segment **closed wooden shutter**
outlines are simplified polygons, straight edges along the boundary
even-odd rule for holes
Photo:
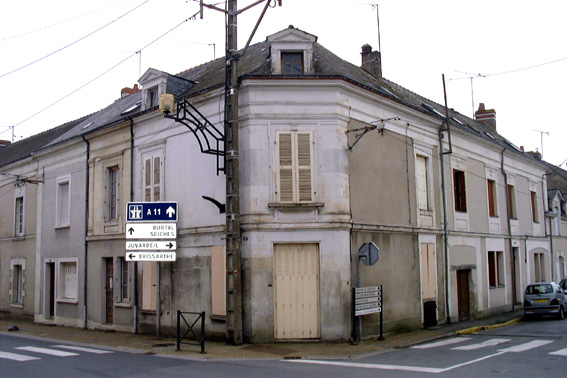
[[[421,243],[421,255],[422,265],[421,269],[422,273],[422,294],[423,300],[434,299],[436,298],[436,283],[435,264],[436,260],[435,255],[435,248],[434,244],[426,243]]]
[[[157,262],[142,262],[142,310],[156,310],[156,300],[157,278]]]
[[[279,157],[278,186],[278,193],[279,201],[284,203],[309,202],[313,201],[312,155],[312,149],[311,133],[305,132],[282,132],[278,134],[278,153]]]
[[[213,246],[211,249],[211,296],[212,296],[211,300],[212,314],[215,315],[226,316],[226,261],[225,246]]]
[[[308,133],[297,133],[297,162],[298,190],[298,202],[312,202],[312,191],[311,146],[311,135]]]
[[[281,202],[293,202],[293,189],[294,185],[293,180],[293,170],[292,147],[292,137],[291,133],[281,133],[279,137],[279,197]]]
[[[161,175],[162,177],[162,160],[160,155],[155,156],[150,156],[144,159],[143,173],[144,177],[144,200],[147,202],[158,201],[162,201],[162,189],[161,185],[163,181]]]
[[[417,156],[416,162],[417,196],[418,208],[424,210],[428,210],[428,200],[427,177],[427,158],[422,156]]]

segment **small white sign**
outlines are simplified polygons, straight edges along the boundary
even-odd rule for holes
[[[139,251],[146,251],[150,250],[159,251],[163,250],[166,251],[176,251],[176,241],[162,241],[146,240],[141,241],[126,241],[126,250]]]
[[[378,308],[373,308],[369,309],[361,310],[356,311],[355,316],[367,315],[369,314],[376,313],[380,313],[381,311],[381,307],[376,307]]]
[[[126,239],[176,239],[177,233],[177,228],[176,223],[126,223]]]
[[[176,252],[141,252],[137,251],[135,252],[126,252],[125,257],[126,261],[143,261],[150,262],[154,261],[155,262],[176,261]]]

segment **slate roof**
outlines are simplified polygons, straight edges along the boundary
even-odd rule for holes
[[[238,71],[240,79],[255,78],[278,79],[292,78],[321,79],[335,78],[355,84],[411,108],[437,118],[442,122],[445,112],[444,107],[384,78],[376,78],[363,69],[342,59],[315,41],[313,51],[313,74],[305,75],[271,75],[270,45],[266,40],[250,46],[239,60]],[[152,110],[140,111],[141,91],[116,101],[105,108],[81,119],[61,126],[49,136],[40,134],[0,150],[0,166],[8,164],[11,159],[6,157],[6,152],[23,147],[12,158],[31,152],[35,148],[44,148],[116,123]],[[223,87],[225,78],[225,59],[222,57],[174,75],[168,75],[167,89],[178,98],[190,97],[209,90]],[[500,135],[491,127],[450,109],[450,120],[451,126],[520,155],[537,162],[538,160],[521,151],[509,141]]]

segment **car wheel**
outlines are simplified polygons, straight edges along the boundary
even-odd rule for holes
[[[563,307],[564,306],[560,306],[559,315],[558,313],[558,318],[559,320],[563,320],[565,317],[565,315]]]

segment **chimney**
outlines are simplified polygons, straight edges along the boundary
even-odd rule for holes
[[[121,98],[124,98],[130,95],[138,92],[139,90],[138,84],[135,84],[133,88],[126,87],[121,89]]]
[[[475,113],[475,119],[489,126],[495,130],[496,132],[496,113],[494,109],[485,109],[485,107],[484,103],[480,103],[478,109]]]
[[[0,149],[7,146],[11,144],[12,143],[8,140],[0,140]]]
[[[362,65],[361,67],[372,75],[377,78],[382,78],[381,59],[381,53],[378,51],[372,51],[372,47],[368,44],[362,45],[362,53],[361,51],[362,59]]]

